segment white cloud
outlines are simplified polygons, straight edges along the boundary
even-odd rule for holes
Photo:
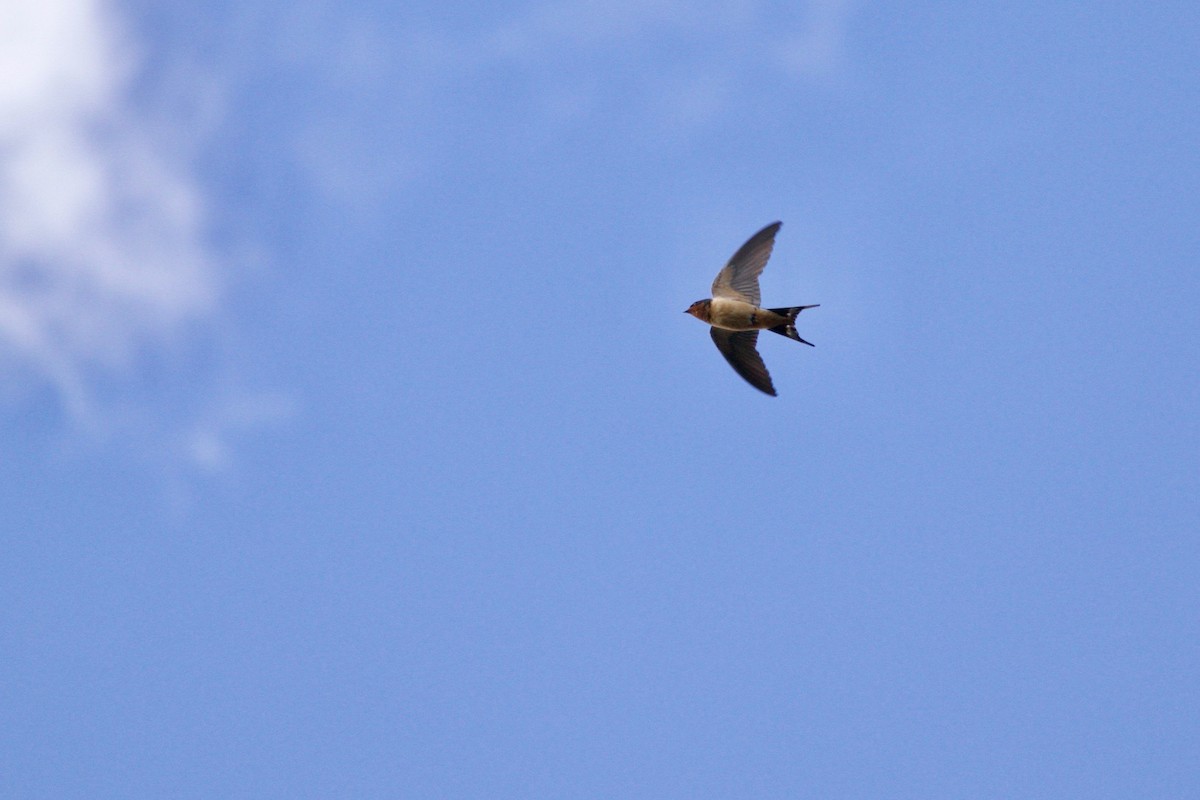
[[[50,384],[75,421],[92,421],[92,382],[131,371],[140,354],[165,347],[193,323],[203,322],[214,313],[219,293],[218,268],[203,242],[203,204],[183,158],[176,154],[129,98],[136,61],[112,10],[99,0],[0,1],[0,162],[0,364],[10,385],[19,380]]]

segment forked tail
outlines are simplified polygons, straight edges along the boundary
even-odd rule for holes
[[[767,309],[772,312],[786,317],[788,321],[784,324],[770,328],[769,330],[776,333],[813,347],[812,343],[807,341],[800,337],[794,326],[794,322],[799,313],[806,309],[817,307],[820,305],[817,304],[794,307]]]

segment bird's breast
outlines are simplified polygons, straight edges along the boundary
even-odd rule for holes
[[[728,330],[741,331],[759,329],[767,326],[766,316],[776,316],[764,310],[745,302],[723,298],[714,298],[711,303],[709,324],[713,326]]]

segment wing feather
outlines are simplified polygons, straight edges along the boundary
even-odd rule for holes
[[[756,348],[758,330],[742,331],[732,331],[711,327],[710,334],[718,349],[727,361],[740,376],[757,389],[772,396],[777,396],[771,378],[759,353]]]
[[[742,300],[758,307],[761,303],[759,277],[765,267],[773,249],[774,239],[782,223],[777,221],[765,227],[750,238],[734,255],[716,277],[712,286],[712,296]]]

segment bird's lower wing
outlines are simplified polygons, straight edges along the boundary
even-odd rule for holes
[[[777,396],[772,381],[763,361],[756,348],[758,330],[744,331],[732,331],[711,327],[710,334],[719,351],[738,374],[755,388],[772,396]]]

